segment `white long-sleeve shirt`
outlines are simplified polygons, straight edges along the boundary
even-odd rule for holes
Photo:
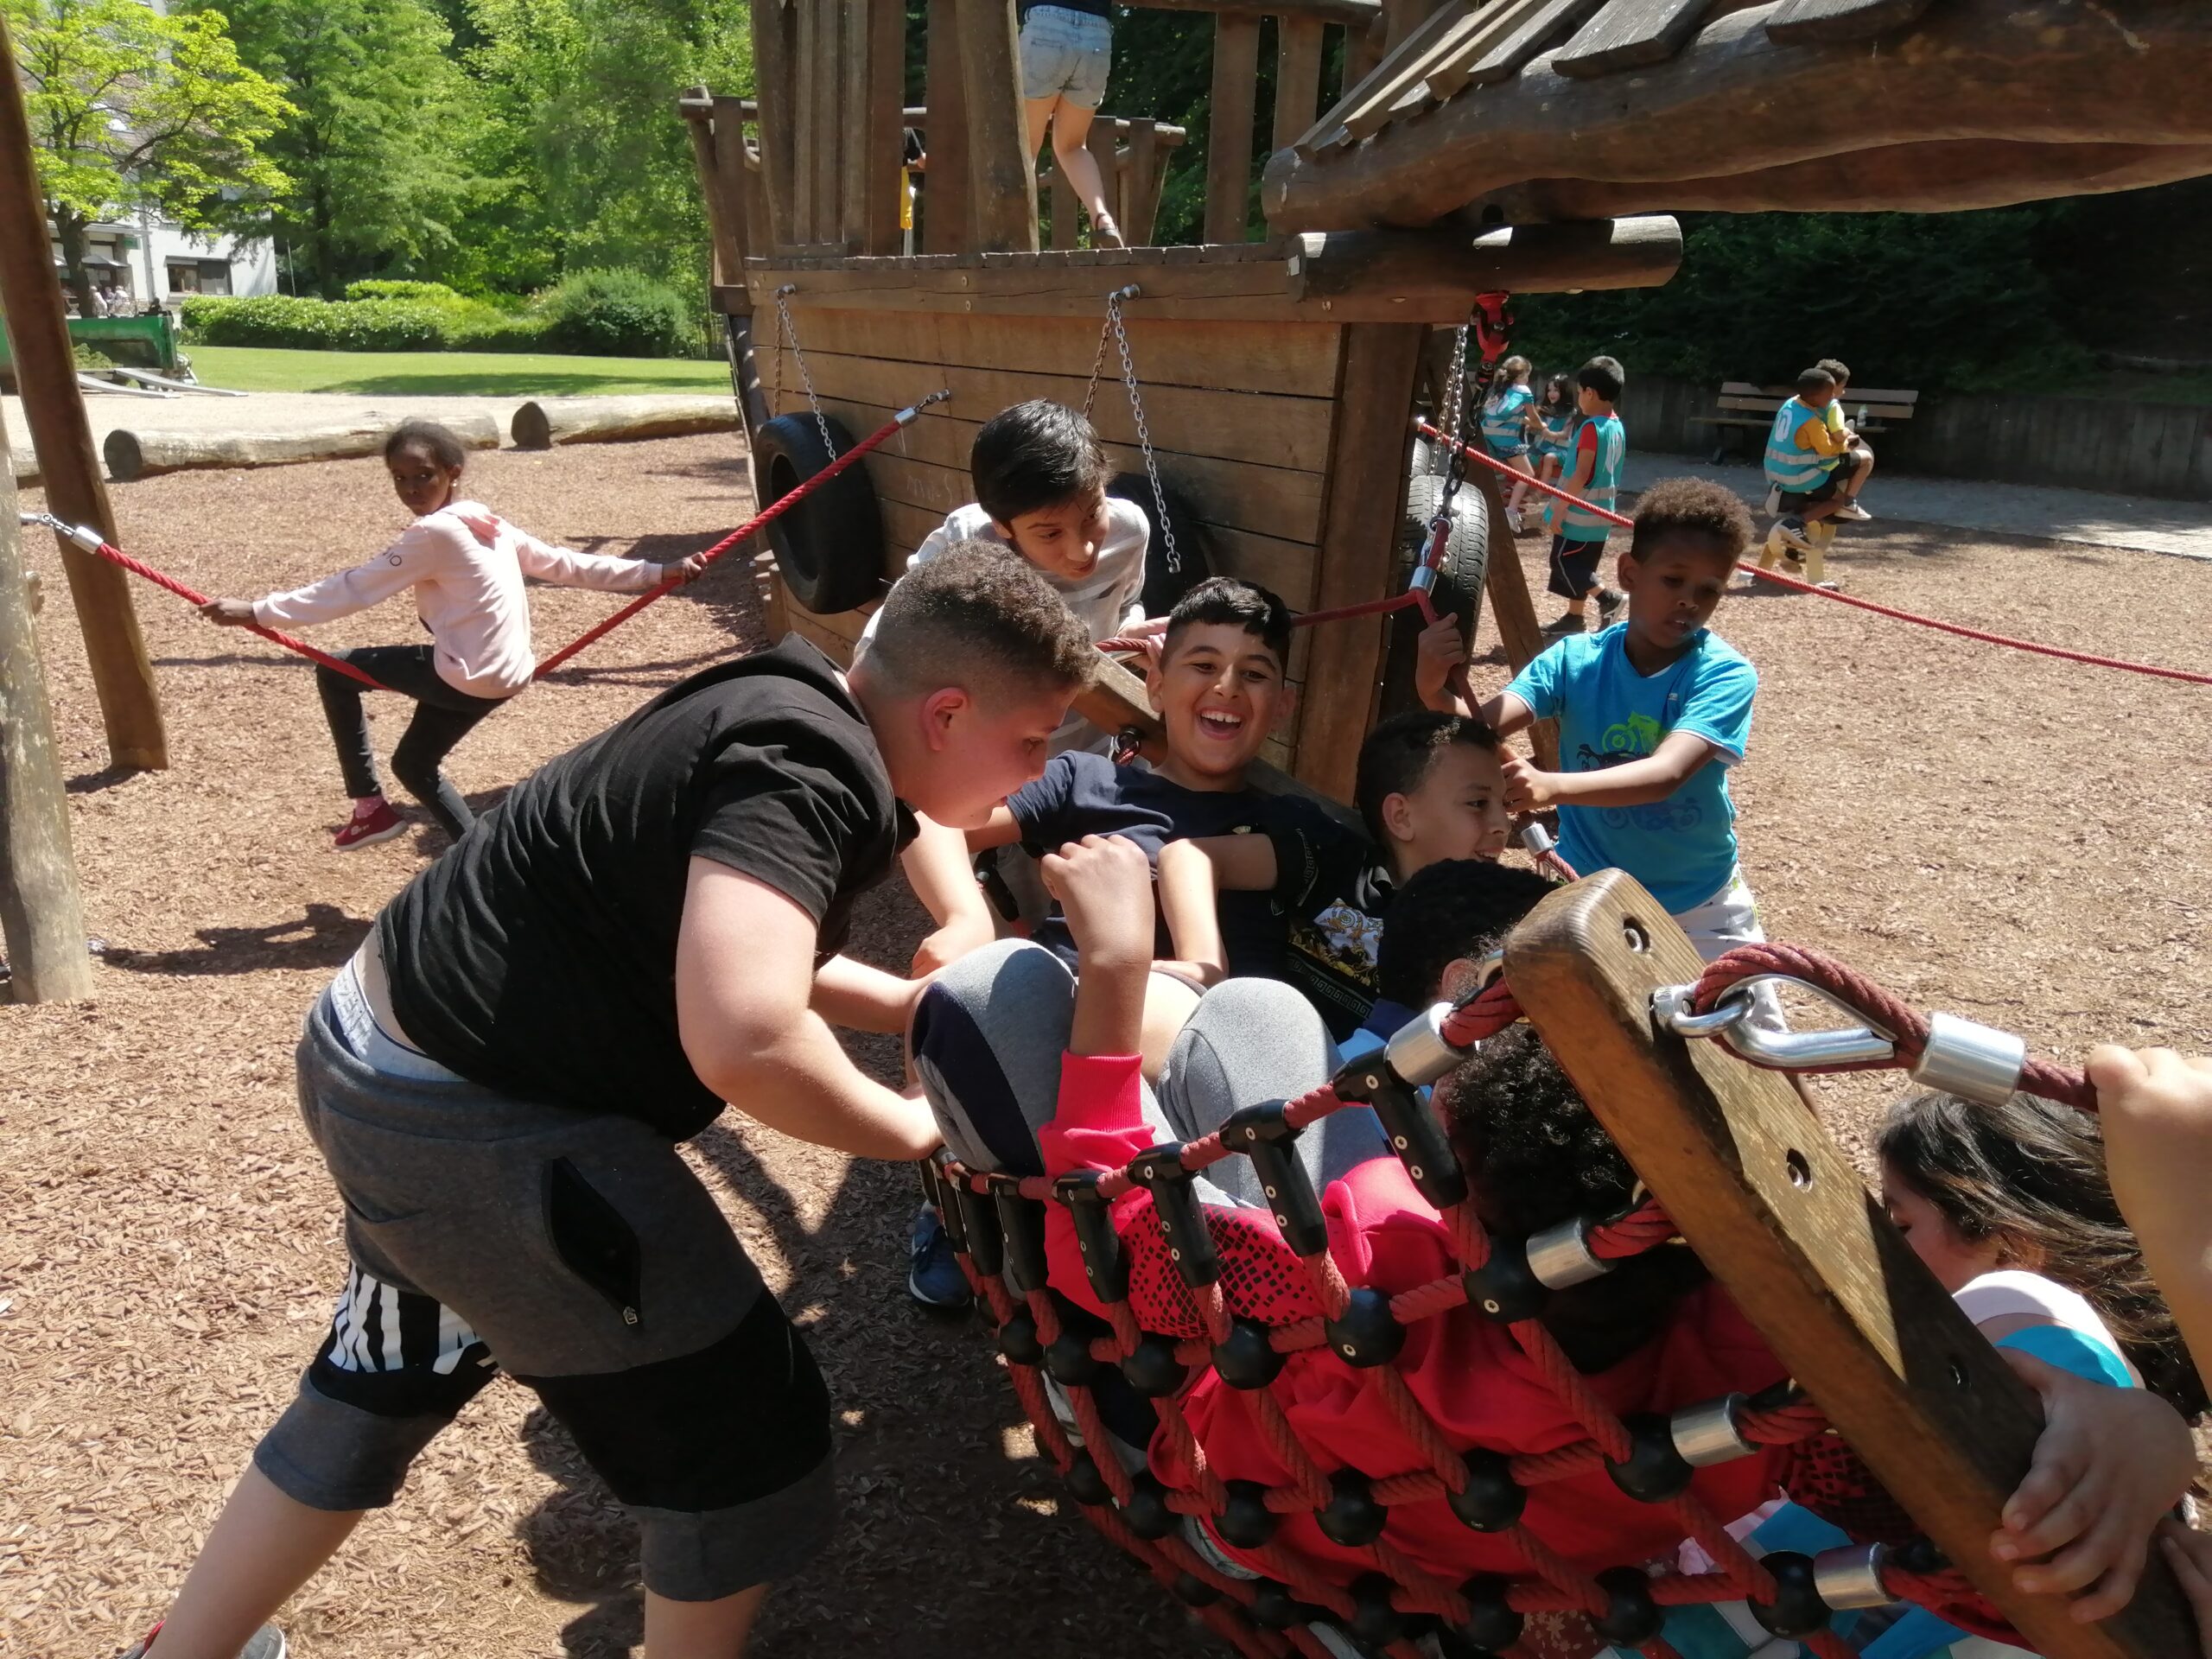
[[[253,604],[255,620],[264,626],[308,626],[353,614],[410,587],[415,589],[417,613],[433,635],[435,668],[448,684],[467,694],[488,699],[512,696],[529,685],[535,665],[524,577],[610,592],[640,592],[655,585],[666,572],[658,563],[585,553],[548,544],[494,516],[480,503],[463,500],[415,520],[389,548],[372,560],[302,588],[263,598]],[[493,539],[486,544],[465,520],[473,518],[498,524]]]

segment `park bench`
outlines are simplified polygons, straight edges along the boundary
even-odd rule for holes
[[[1756,385],[1748,382],[1724,381],[1716,400],[1716,413],[1691,417],[1690,423],[1718,428],[1712,461],[1716,465],[1745,448],[1744,432],[1754,430],[1763,432],[1771,425],[1777,409],[1794,394],[1793,388]],[[1861,389],[1854,384],[1844,398],[1847,414],[1857,423],[1859,431],[1867,435],[1879,434],[1914,416],[1919,393],[1916,390]]]

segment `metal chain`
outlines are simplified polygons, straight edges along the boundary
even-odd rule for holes
[[[1465,450],[1471,377],[1465,373],[1465,355],[1468,341],[1468,327],[1463,323],[1454,333],[1452,372],[1448,378],[1447,399],[1450,410],[1443,487],[1439,499],[1437,517],[1449,516],[1456,494],[1465,480],[1467,467]]]
[[[1139,288],[1133,283],[1108,296],[1106,332],[1110,332],[1117,346],[1140,450],[1151,490],[1169,573],[1179,575],[1181,569],[1179,554],[1156,461],[1121,307],[1123,298],[1136,296]],[[1104,336],[1102,333],[1102,357]]]
[[[1109,297],[1108,317],[1103,324],[1081,412],[1087,422],[1090,416],[1099,383],[1104,366],[1109,342],[1113,334],[1117,310],[1117,302]]]
[[[1467,334],[1467,326],[1463,324],[1453,333],[1453,351],[1446,384],[1437,399],[1435,412],[1439,425],[1455,433],[1464,378]],[[1434,474],[1438,461],[1448,461],[1448,456],[1432,452],[1430,471]]]
[[[803,386],[827,455],[833,459],[838,453],[787,308],[786,296],[796,289],[796,284],[785,284],[775,289],[774,299],[780,322],[781,337],[789,340],[791,352],[801,378]],[[777,396],[780,394],[780,351],[777,360]]]

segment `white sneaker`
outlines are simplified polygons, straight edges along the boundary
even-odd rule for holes
[[[1848,501],[1831,516],[1837,519],[1850,522],[1861,523],[1872,521],[1873,515],[1853,501]]]
[[[1516,537],[1527,533],[1522,513],[1519,509],[1508,506],[1506,515],[1510,529]]]

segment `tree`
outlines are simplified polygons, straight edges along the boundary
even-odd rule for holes
[[[268,143],[269,154],[296,181],[294,192],[273,207],[272,225],[284,234],[295,279],[336,299],[349,277],[442,273],[454,261],[469,212],[494,189],[464,161],[481,121],[466,76],[449,54],[451,34],[442,16],[423,0],[221,0],[242,60],[277,84],[297,112]]]
[[[251,224],[289,181],[260,148],[292,109],[275,86],[240,62],[221,18],[207,12],[165,16],[138,0],[1,0],[13,35],[48,210],[61,243],[68,282],[88,315],[93,289],[85,264],[87,229],[98,219],[147,207],[188,230],[214,231]]]

